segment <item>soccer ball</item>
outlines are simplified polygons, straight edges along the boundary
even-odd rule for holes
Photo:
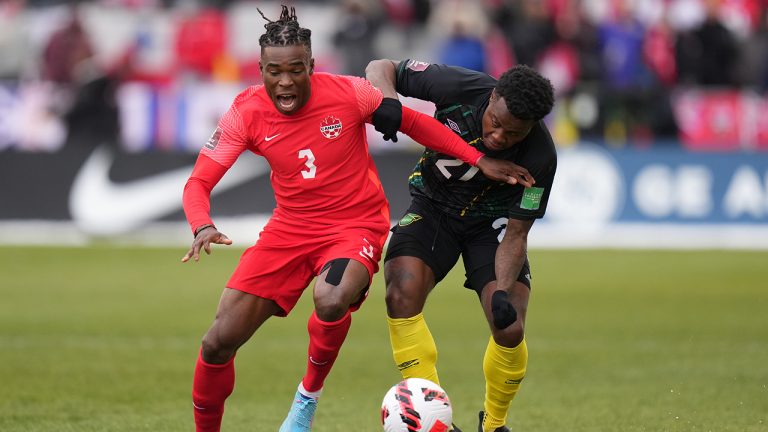
[[[450,429],[452,422],[452,406],[446,392],[437,384],[429,380],[417,378],[408,378],[392,386],[384,397],[381,409],[381,420],[385,432],[445,432]]]

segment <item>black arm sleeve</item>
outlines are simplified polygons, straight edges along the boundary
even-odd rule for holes
[[[402,95],[432,102],[439,106],[457,103],[478,106],[487,101],[489,90],[495,87],[497,80],[487,74],[459,67],[436,64],[431,64],[409,59],[405,59],[398,64],[396,70],[396,91]]]

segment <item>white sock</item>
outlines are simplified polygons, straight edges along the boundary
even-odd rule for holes
[[[307,397],[310,397],[317,400],[320,396],[322,392],[322,387],[320,390],[312,392],[307,391],[304,387],[302,382],[300,382],[298,388],[298,392],[303,395]]]

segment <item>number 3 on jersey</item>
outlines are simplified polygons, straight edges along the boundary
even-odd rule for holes
[[[298,152],[298,156],[300,159],[307,158],[305,164],[308,170],[302,170],[301,173],[304,179],[315,178],[316,170],[316,166],[314,165],[315,157],[310,149],[303,149]]]

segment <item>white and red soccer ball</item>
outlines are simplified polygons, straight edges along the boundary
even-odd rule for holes
[[[417,378],[409,378],[398,383],[391,387],[384,397],[381,409],[381,420],[385,432],[446,432],[450,429],[452,422],[452,406],[447,394],[440,386],[429,380]]]

